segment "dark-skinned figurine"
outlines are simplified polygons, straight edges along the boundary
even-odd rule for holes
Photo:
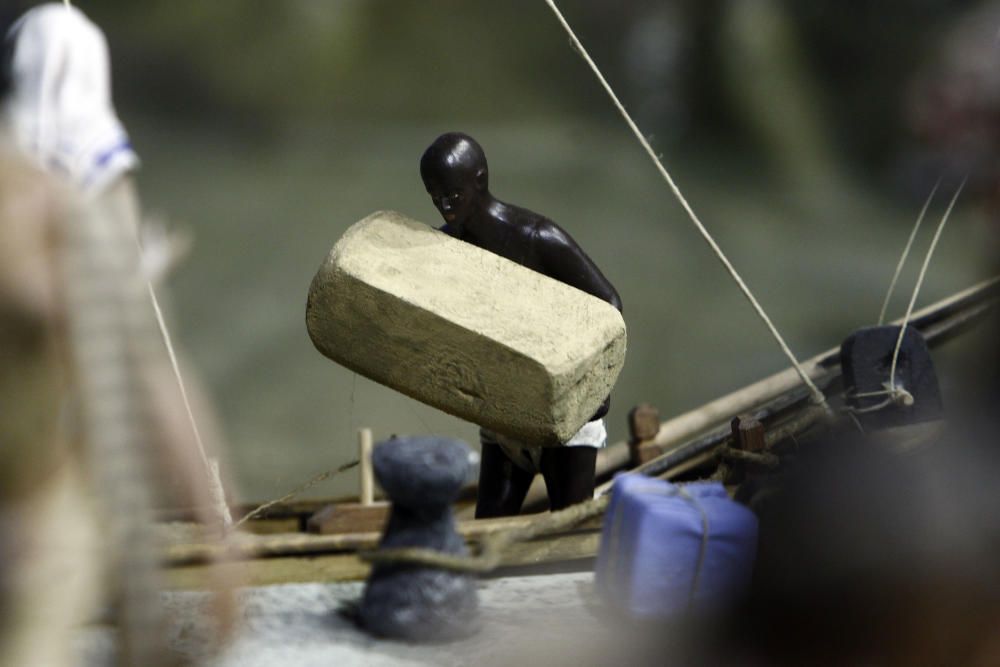
[[[420,170],[425,187],[445,221],[441,231],[602,299],[621,311],[621,300],[614,287],[568,233],[546,217],[496,199],[488,190],[488,167],[484,151],[474,139],[462,133],[446,133],[437,138],[421,157]],[[534,475],[541,472],[545,480],[551,509],[556,510],[591,498],[594,490],[597,449],[607,443],[603,419],[610,405],[609,396],[587,423],[561,447],[533,448],[486,429],[480,431],[482,451],[476,518],[483,518],[518,514]]]

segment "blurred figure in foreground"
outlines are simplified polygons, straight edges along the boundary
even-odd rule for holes
[[[1000,472],[1000,454],[990,433],[952,424],[950,434],[920,449],[903,452],[892,450],[887,439],[844,432],[803,445],[803,455],[761,510],[761,540],[753,594],[734,622],[731,653],[764,664],[994,665],[1000,662],[1000,502],[995,479]]]
[[[153,514],[157,482],[166,470],[184,481],[185,504],[205,513],[213,504],[207,477],[198,457],[150,302],[150,266],[140,254],[137,235],[138,205],[128,172],[139,163],[111,104],[108,53],[103,34],[79,11],[58,3],[32,9],[12,29],[5,44],[2,161],[0,165],[0,241],[4,255],[0,275],[0,314],[5,338],[0,368],[6,406],[1,426],[7,474],[0,477],[2,585],[0,599],[0,664],[71,665],[70,640],[75,626],[94,617],[101,604],[114,604],[120,634],[119,653],[123,664],[158,665],[174,662],[163,649]],[[30,169],[28,161],[56,178]]]

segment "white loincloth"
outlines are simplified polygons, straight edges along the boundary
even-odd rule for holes
[[[540,462],[543,448],[527,446],[521,442],[486,429],[480,429],[480,444],[495,444],[500,446],[508,457],[519,467],[528,472],[534,474],[540,472]],[[584,447],[603,448],[607,441],[607,435],[604,419],[596,419],[585,424],[562,446],[567,447]]]

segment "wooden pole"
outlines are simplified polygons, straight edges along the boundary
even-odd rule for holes
[[[368,428],[360,428],[358,432],[360,491],[360,504],[363,506],[369,506],[373,504],[374,500],[374,482],[371,458],[373,446],[373,437],[372,430]]]

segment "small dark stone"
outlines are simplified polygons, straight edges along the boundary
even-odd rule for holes
[[[907,327],[897,362],[895,377],[896,385],[910,394],[913,399],[912,405],[894,401],[879,409],[856,414],[865,430],[871,431],[943,418],[943,409],[940,392],[931,356],[922,335],[912,327]],[[884,391],[889,382],[893,354],[900,330],[900,326],[879,326],[860,329],[847,338],[841,345],[841,363],[850,406],[860,411],[884,403],[888,395],[858,396],[863,394]]]
[[[470,450],[464,442],[455,439],[433,436],[395,438],[382,443],[375,448],[372,455],[373,471],[380,485],[396,506],[412,509],[424,507],[449,507],[470,475]]]
[[[394,438],[377,446],[372,457],[375,476],[392,502],[390,514],[379,548],[421,547],[455,555],[467,555],[464,540],[456,533],[451,505],[470,473],[470,450],[462,441],[437,437]],[[478,608],[476,580],[472,575],[437,568],[407,564],[376,564],[369,575],[359,612],[361,623],[371,632],[381,636],[418,641],[439,641],[467,636],[478,628]]]

